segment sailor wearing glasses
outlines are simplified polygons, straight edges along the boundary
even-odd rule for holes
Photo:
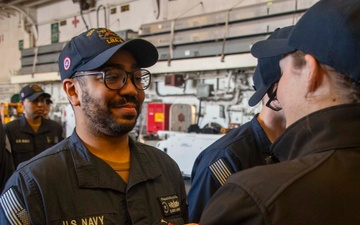
[[[104,28],[96,28],[87,31],[75,37],[64,47],[59,57],[59,66],[63,88],[74,111],[76,122],[76,126],[72,135],[60,143],[20,166],[8,182],[0,199],[0,224],[59,224],[64,225],[85,224],[183,224],[187,222],[187,208],[185,187],[181,173],[176,163],[165,153],[153,147],[135,141],[127,135],[133,128],[140,113],[145,96],[145,90],[150,86],[151,74],[145,68],[154,65],[158,59],[157,49],[150,43],[141,39],[135,39],[125,42],[116,33]]]

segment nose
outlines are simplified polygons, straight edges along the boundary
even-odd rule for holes
[[[131,76],[129,76],[128,75],[127,80],[125,84],[119,91],[122,95],[130,95],[134,96],[137,95],[139,90],[136,88],[131,78]]]

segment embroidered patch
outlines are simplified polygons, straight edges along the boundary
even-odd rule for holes
[[[30,220],[28,216],[28,213],[24,208],[20,202],[13,189],[11,188],[5,192],[0,198],[0,204],[8,220],[11,225],[30,225]]]
[[[66,71],[69,70],[69,69],[71,65],[71,59],[68,57],[66,57],[63,62],[64,66],[64,68]]]
[[[233,174],[232,173],[231,171],[224,160],[221,158],[220,158],[209,166],[209,170],[210,169],[212,173],[221,185],[221,186],[224,185],[229,176]]]
[[[177,195],[169,195],[171,196],[159,197],[158,199],[161,205],[164,215],[164,217],[167,217],[173,215],[178,214],[181,212],[179,199]]]
[[[122,38],[112,31],[108,29],[98,29],[97,32],[99,39],[104,40],[105,40],[107,44],[118,43],[123,43],[125,42]]]

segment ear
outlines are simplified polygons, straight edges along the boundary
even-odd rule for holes
[[[64,78],[62,85],[63,89],[65,92],[68,98],[68,99],[73,106],[77,106],[80,105],[79,94],[79,89],[77,84],[75,80],[74,79],[66,78],[65,80]]]
[[[322,76],[321,72],[320,67],[317,61],[312,55],[306,54],[304,58],[306,63],[306,70],[305,70],[307,74],[307,91],[308,93],[315,92],[316,90],[320,85],[322,81]]]

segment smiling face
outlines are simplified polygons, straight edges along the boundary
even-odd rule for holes
[[[80,95],[79,97],[81,110],[85,124],[77,124],[77,126],[87,126],[91,133],[95,134],[99,134],[99,133],[110,136],[117,136],[126,134],[132,130],[136,123],[136,121],[141,112],[141,107],[145,97],[144,90],[140,90],[135,87],[129,76],[125,85],[119,90],[110,90],[105,86],[102,75],[100,73],[99,75],[95,75],[79,77],[73,79],[82,79],[78,83],[78,88],[80,88]],[[128,52],[120,49],[102,68],[117,67],[129,72],[131,72],[137,68],[136,62],[132,55]]]

